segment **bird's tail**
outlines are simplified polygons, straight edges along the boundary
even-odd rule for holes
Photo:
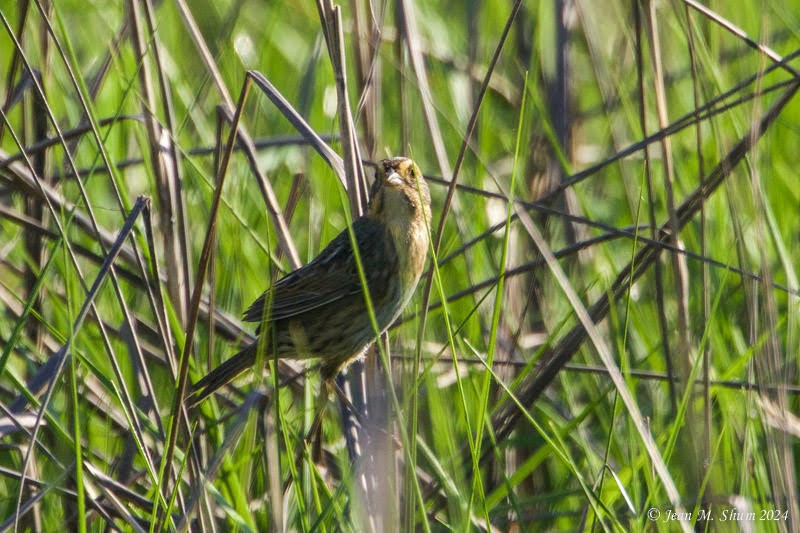
[[[192,408],[200,404],[203,400],[228,383],[244,371],[254,365],[257,353],[257,342],[252,344],[225,361],[192,386],[189,394],[186,398],[185,403],[187,407]]]

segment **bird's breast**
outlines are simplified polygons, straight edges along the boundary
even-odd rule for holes
[[[415,289],[423,270],[429,244],[428,231],[423,222],[412,222],[412,223],[390,227],[393,242],[397,251],[398,263],[403,294],[402,300],[402,307],[409,300]]]

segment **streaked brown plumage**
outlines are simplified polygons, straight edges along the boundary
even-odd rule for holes
[[[281,358],[320,358],[322,377],[330,379],[351,360],[361,355],[377,336],[369,316],[349,234],[346,228],[311,262],[279,280],[255,301],[245,313],[243,320],[260,323],[269,337],[264,339],[265,357],[272,357],[274,349]],[[379,163],[367,213],[353,222],[353,229],[379,332],[385,331],[400,315],[413,294],[422,272],[429,244],[430,200],[428,188],[418,167],[409,158],[397,157]],[[224,362],[193,386],[186,404],[195,405],[255,363],[258,350],[257,341]]]

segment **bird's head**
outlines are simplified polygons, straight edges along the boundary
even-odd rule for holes
[[[406,225],[412,222],[430,223],[430,195],[428,187],[422,174],[418,167],[411,159],[403,157],[396,157],[382,160],[378,165],[375,180],[371,189],[369,211],[370,216],[382,218],[390,227],[394,225]]]

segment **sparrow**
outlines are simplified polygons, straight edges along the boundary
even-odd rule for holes
[[[369,346],[398,319],[413,295],[424,268],[430,239],[429,230],[431,217],[429,189],[421,172],[412,159],[396,157],[379,162],[366,213],[353,222],[352,227],[377,327],[372,323],[350,236],[347,228],[339,234],[311,262],[278,280],[244,312],[244,321],[258,322],[257,340],[215,368],[191,388],[187,400],[189,406],[196,405],[256,363],[260,349],[265,350],[261,362],[269,358],[318,359],[322,378],[329,381],[349,363],[364,354]]]

